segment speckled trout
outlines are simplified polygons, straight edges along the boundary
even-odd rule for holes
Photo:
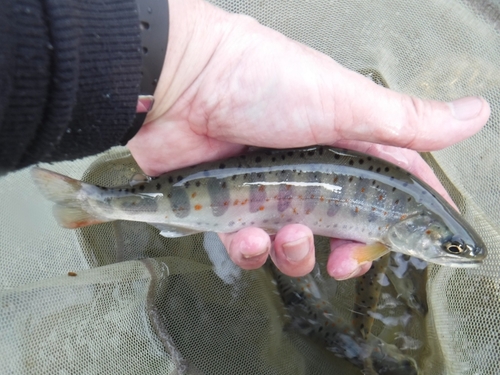
[[[347,360],[362,369],[364,375],[415,375],[419,373],[417,364],[413,358],[401,352],[395,345],[389,344],[370,333],[360,335],[358,328],[350,324],[338,315],[334,307],[322,294],[321,288],[316,282],[313,272],[303,277],[293,278],[283,274],[275,267],[271,265],[278,290],[291,319],[291,328],[319,343],[339,357]]]
[[[32,176],[44,195],[56,203],[54,211],[56,219],[62,227],[75,228],[115,220],[125,220],[147,222],[159,228],[165,237],[177,237],[204,231],[233,232],[248,226],[258,226],[272,234],[288,223],[300,223],[309,226],[315,234],[357,241],[368,244],[360,261],[376,259],[389,250],[403,253],[442,265],[468,267],[478,265],[486,255],[485,246],[471,226],[432,188],[415,176],[386,161],[357,152],[321,146],[307,148],[282,150],[261,150],[220,161],[207,163],[171,172],[156,178],[136,179],[126,186],[110,187],[95,186],[39,168],[32,169]]]

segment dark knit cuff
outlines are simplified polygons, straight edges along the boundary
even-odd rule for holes
[[[8,101],[3,107],[0,135],[0,159],[4,167],[11,169],[23,167],[39,161],[54,161],[78,158],[103,151],[119,143],[129,128],[134,118],[141,79],[140,69],[142,52],[137,8],[135,0],[21,0],[14,2],[7,1],[11,7],[8,34],[11,38],[7,47],[11,49],[13,58],[4,63],[10,71],[7,80],[8,95],[0,98]]]

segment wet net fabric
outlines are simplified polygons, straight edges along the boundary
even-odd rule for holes
[[[117,222],[72,231],[59,228],[51,215],[51,205],[36,191],[27,170],[0,177],[0,373],[53,374],[85,373],[158,374],[360,374],[360,370],[294,330],[270,268],[244,272],[232,264],[215,234],[209,233],[175,239],[163,239],[154,228],[144,224]],[[381,77],[391,89],[426,98],[450,100],[467,95],[482,95],[491,103],[492,115],[487,127],[478,135],[455,146],[426,157],[466,217],[484,238],[490,254],[480,269],[457,269],[430,267],[425,282],[429,311],[425,319],[409,325],[407,335],[394,339],[394,333],[378,320],[374,325],[373,334],[389,337],[416,354],[422,374],[500,374],[500,217],[499,175],[500,89],[500,3],[484,1],[330,1],[326,0],[254,1],[213,1],[229,11],[251,15],[262,23],[327,54],[345,66],[369,76]],[[122,148],[98,157],[49,165],[49,169],[104,186],[125,184],[138,169]],[[353,300],[354,281],[328,285],[341,315],[348,319]],[[318,241],[318,251],[325,247]]]

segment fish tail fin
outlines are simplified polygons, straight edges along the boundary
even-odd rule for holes
[[[54,215],[59,225],[63,227],[73,229],[101,223],[108,221],[98,217],[86,211],[83,206],[83,200],[78,196],[84,184],[78,180],[41,168],[36,167],[31,170],[31,174],[34,181],[43,195],[48,199],[56,203],[54,210]]]
[[[56,203],[63,204],[77,201],[77,196],[82,187],[82,181],[77,180],[42,168],[36,167],[31,170],[32,178],[43,195],[48,199]]]

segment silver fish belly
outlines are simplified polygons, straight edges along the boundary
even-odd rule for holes
[[[207,163],[175,171],[134,185],[110,188],[93,186],[38,168],[33,169],[32,175],[44,194],[57,203],[55,213],[61,225],[73,228],[114,220],[128,220],[146,222],[156,226],[169,238],[203,231],[232,232],[248,226],[258,226],[272,234],[288,223],[301,223],[311,228],[315,234],[358,241],[370,244],[381,243],[391,250],[414,256],[439,264],[464,267],[477,265],[484,258],[486,251],[481,239],[453,208],[430,187],[416,177],[394,165],[374,157],[351,151],[319,146],[301,149],[281,150],[262,150],[216,162]]]

